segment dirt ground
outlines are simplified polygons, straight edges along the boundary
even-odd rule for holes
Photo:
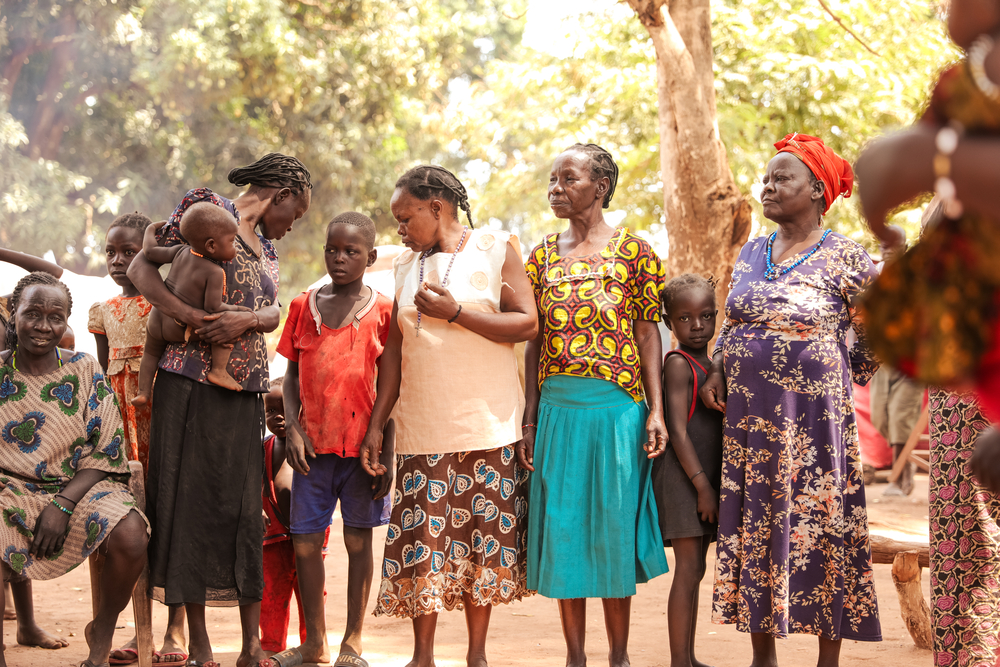
[[[7,663],[13,667],[62,667],[76,664],[88,655],[81,631],[91,615],[88,571],[85,565],[58,580],[34,583],[36,614],[41,626],[70,639],[70,647],[53,651],[16,646],[14,622],[4,623]],[[496,667],[562,667],[565,663],[564,647],[555,602],[536,596],[512,605],[494,608],[488,647],[490,664]],[[931,665],[931,653],[915,648],[901,621],[889,565],[874,566],[883,632],[882,643],[844,642],[841,663],[844,667],[859,665]],[[672,576],[668,574],[640,587],[632,608],[630,650],[631,663],[637,667],[668,667],[665,608]],[[927,541],[927,476],[918,474],[915,492],[908,499],[882,499],[885,483],[867,487],[871,530],[894,538]],[[744,667],[750,663],[750,639],[734,628],[710,623],[711,576],[706,576],[701,588],[697,651],[700,660],[717,667]],[[365,657],[373,667],[404,667],[412,653],[412,634],[409,622],[368,616],[365,631]],[[346,556],[340,536],[341,523],[336,519],[327,562],[329,599],[327,611],[331,645],[338,646],[345,619]],[[240,635],[236,608],[209,608],[207,618],[217,657],[224,667],[235,666]],[[440,615],[436,648],[438,667],[459,667],[465,665],[465,627],[461,612]],[[794,636],[778,644],[781,665],[799,667],[815,664],[817,643],[812,636]],[[606,664],[607,646],[599,602],[590,601],[588,623],[588,654],[592,665]],[[131,606],[122,613],[115,641],[124,643],[133,633]],[[166,608],[154,604],[154,635],[162,633],[166,620]],[[924,593],[929,596],[928,573],[923,571]],[[376,543],[384,541],[384,529],[376,534]],[[291,632],[297,633],[294,611]],[[376,551],[377,562],[381,563],[381,549]],[[670,549],[667,558],[673,564]]]

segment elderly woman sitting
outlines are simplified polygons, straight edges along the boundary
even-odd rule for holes
[[[6,578],[52,579],[66,573],[100,548],[106,556],[98,613],[84,633],[91,652],[81,667],[106,666],[118,614],[126,605],[145,561],[148,528],[127,488],[128,469],[118,405],[97,361],[89,355],[58,349],[57,344],[66,330],[72,300],[67,287],[49,274],[31,273],[18,283],[10,300],[11,322],[7,329],[8,349],[0,354],[0,432],[5,444],[0,450],[0,499],[3,572]],[[0,650],[0,667],[7,665]]]

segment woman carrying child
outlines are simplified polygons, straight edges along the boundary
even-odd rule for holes
[[[397,477],[376,614],[412,618],[415,638],[412,667],[431,667],[434,663],[434,636],[438,612],[464,608],[469,635],[468,666],[486,665],[485,645],[492,605],[515,601],[525,595],[524,533],[526,472],[515,465],[514,445],[521,437],[523,403],[514,344],[535,337],[537,317],[515,236],[503,231],[473,229],[466,189],[455,176],[443,168],[424,165],[410,170],[397,181],[390,206],[407,249],[395,263],[396,297],[378,378],[377,396],[360,455],[369,475],[385,474],[387,467],[379,463],[383,430],[395,405]],[[458,220],[458,209],[465,211],[469,227]]]
[[[569,667],[585,665],[586,598],[602,598],[612,667],[627,665],[630,610],[636,586],[668,571],[652,491],[650,460],[665,448],[667,432],[663,422],[661,383],[661,344],[658,329],[663,273],[662,263],[648,243],[624,227],[612,228],[603,218],[617,185],[618,169],[610,153],[595,144],[576,144],[556,157],[550,174],[548,197],[554,215],[568,223],[564,232],[548,235],[532,252],[526,266],[540,314],[540,332],[525,350],[526,392],[525,437],[518,447],[519,462],[532,471],[528,539],[528,587],[558,601]]]
[[[149,548],[151,597],[168,605],[186,605],[190,640],[188,665],[216,666],[205,622],[205,606],[239,606],[243,640],[238,667],[254,665],[265,658],[259,642],[259,615],[263,591],[262,554],[263,527],[261,494],[264,411],[261,395],[268,391],[268,362],[263,332],[273,331],[279,323],[277,255],[271,240],[283,237],[310,206],[310,174],[296,158],[271,153],[250,166],[232,170],[228,177],[232,184],[251,186],[233,202],[205,188],[190,191],[160,231],[161,246],[185,243],[178,226],[186,209],[203,200],[224,208],[238,220],[236,257],[226,264],[226,303],[248,309],[211,314],[182,302],[164,284],[155,266],[139,254],[127,273],[144,297],[165,315],[193,327],[200,340],[169,344],[161,359],[153,391],[147,512],[154,528]],[[208,382],[213,344],[233,344],[227,371],[243,388],[235,392]]]
[[[654,460],[652,477],[663,544],[673,549],[675,565],[668,602],[667,617],[672,667],[694,667],[701,664],[694,657],[694,640],[697,621],[699,585],[705,573],[707,552],[717,533],[719,491],[721,483],[723,414],[704,405],[697,392],[707,379],[707,369],[712,365],[706,349],[715,333],[717,312],[714,285],[699,274],[683,274],[666,284],[662,298],[665,322],[680,345],[666,354],[663,366],[663,385],[666,422],[670,440],[663,455]]]

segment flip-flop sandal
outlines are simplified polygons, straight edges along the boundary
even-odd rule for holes
[[[175,651],[166,653],[154,652],[154,657],[156,658],[153,663],[160,665],[175,665],[180,666],[185,665],[188,659],[188,654],[181,651]]]
[[[342,652],[337,658],[332,667],[369,667],[369,663],[361,657],[352,653]]]
[[[120,658],[110,657],[108,661],[109,665],[130,665],[138,662],[138,653],[136,649],[128,648],[118,648],[112,652],[126,653],[126,654],[130,653],[135,657],[129,658]]]
[[[267,662],[267,667],[296,667],[303,664],[303,659],[298,649],[293,647],[272,655]]]

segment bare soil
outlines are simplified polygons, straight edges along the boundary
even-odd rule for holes
[[[82,632],[91,615],[89,576],[85,565],[57,580],[34,583],[36,613],[40,626],[70,639],[70,647],[53,651],[16,646],[14,621],[4,622],[7,664],[13,667],[60,667],[76,665],[88,655]],[[565,663],[564,646],[555,601],[536,596],[516,604],[494,608],[488,650],[493,667],[562,667]],[[841,664],[845,667],[860,665],[931,665],[931,653],[915,647],[903,625],[889,565],[875,565],[883,638],[881,643],[844,641]],[[640,587],[632,608],[630,658],[635,667],[666,667],[670,664],[666,630],[666,603],[671,581],[669,574]],[[912,497],[900,499],[882,499],[885,483],[867,487],[871,530],[898,539],[927,541],[927,475],[920,474]],[[696,652],[700,660],[717,667],[746,667],[750,662],[750,638],[732,627],[711,624],[711,575],[702,582]],[[367,617],[365,657],[373,667],[404,667],[412,653],[412,630],[407,620]],[[338,646],[345,619],[346,561],[339,518],[335,522],[327,561],[329,601],[327,611],[331,645]],[[207,618],[217,657],[224,667],[234,667],[240,639],[238,611],[234,608],[209,608]],[[461,612],[454,612],[439,617],[436,649],[438,667],[464,667],[466,630]],[[816,664],[817,640],[811,636],[793,636],[778,643],[780,664],[798,667]],[[607,646],[599,601],[590,601],[588,623],[588,654],[592,665],[606,664]],[[134,633],[130,606],[121,616],[116,641],[122,644]],[[162,634],[166,621],[166,609],[154,603],[154,635]],[[297,644],[297,629],[293,610],[290,644]],[[923,572],[924,593],[929,597],[929,575]],[[376,533],[376,543],[384,541],[385,529]],[[375,559],[380,564],[382,550],[378,548]],[[672,565],[672,552],[666,551]]]

